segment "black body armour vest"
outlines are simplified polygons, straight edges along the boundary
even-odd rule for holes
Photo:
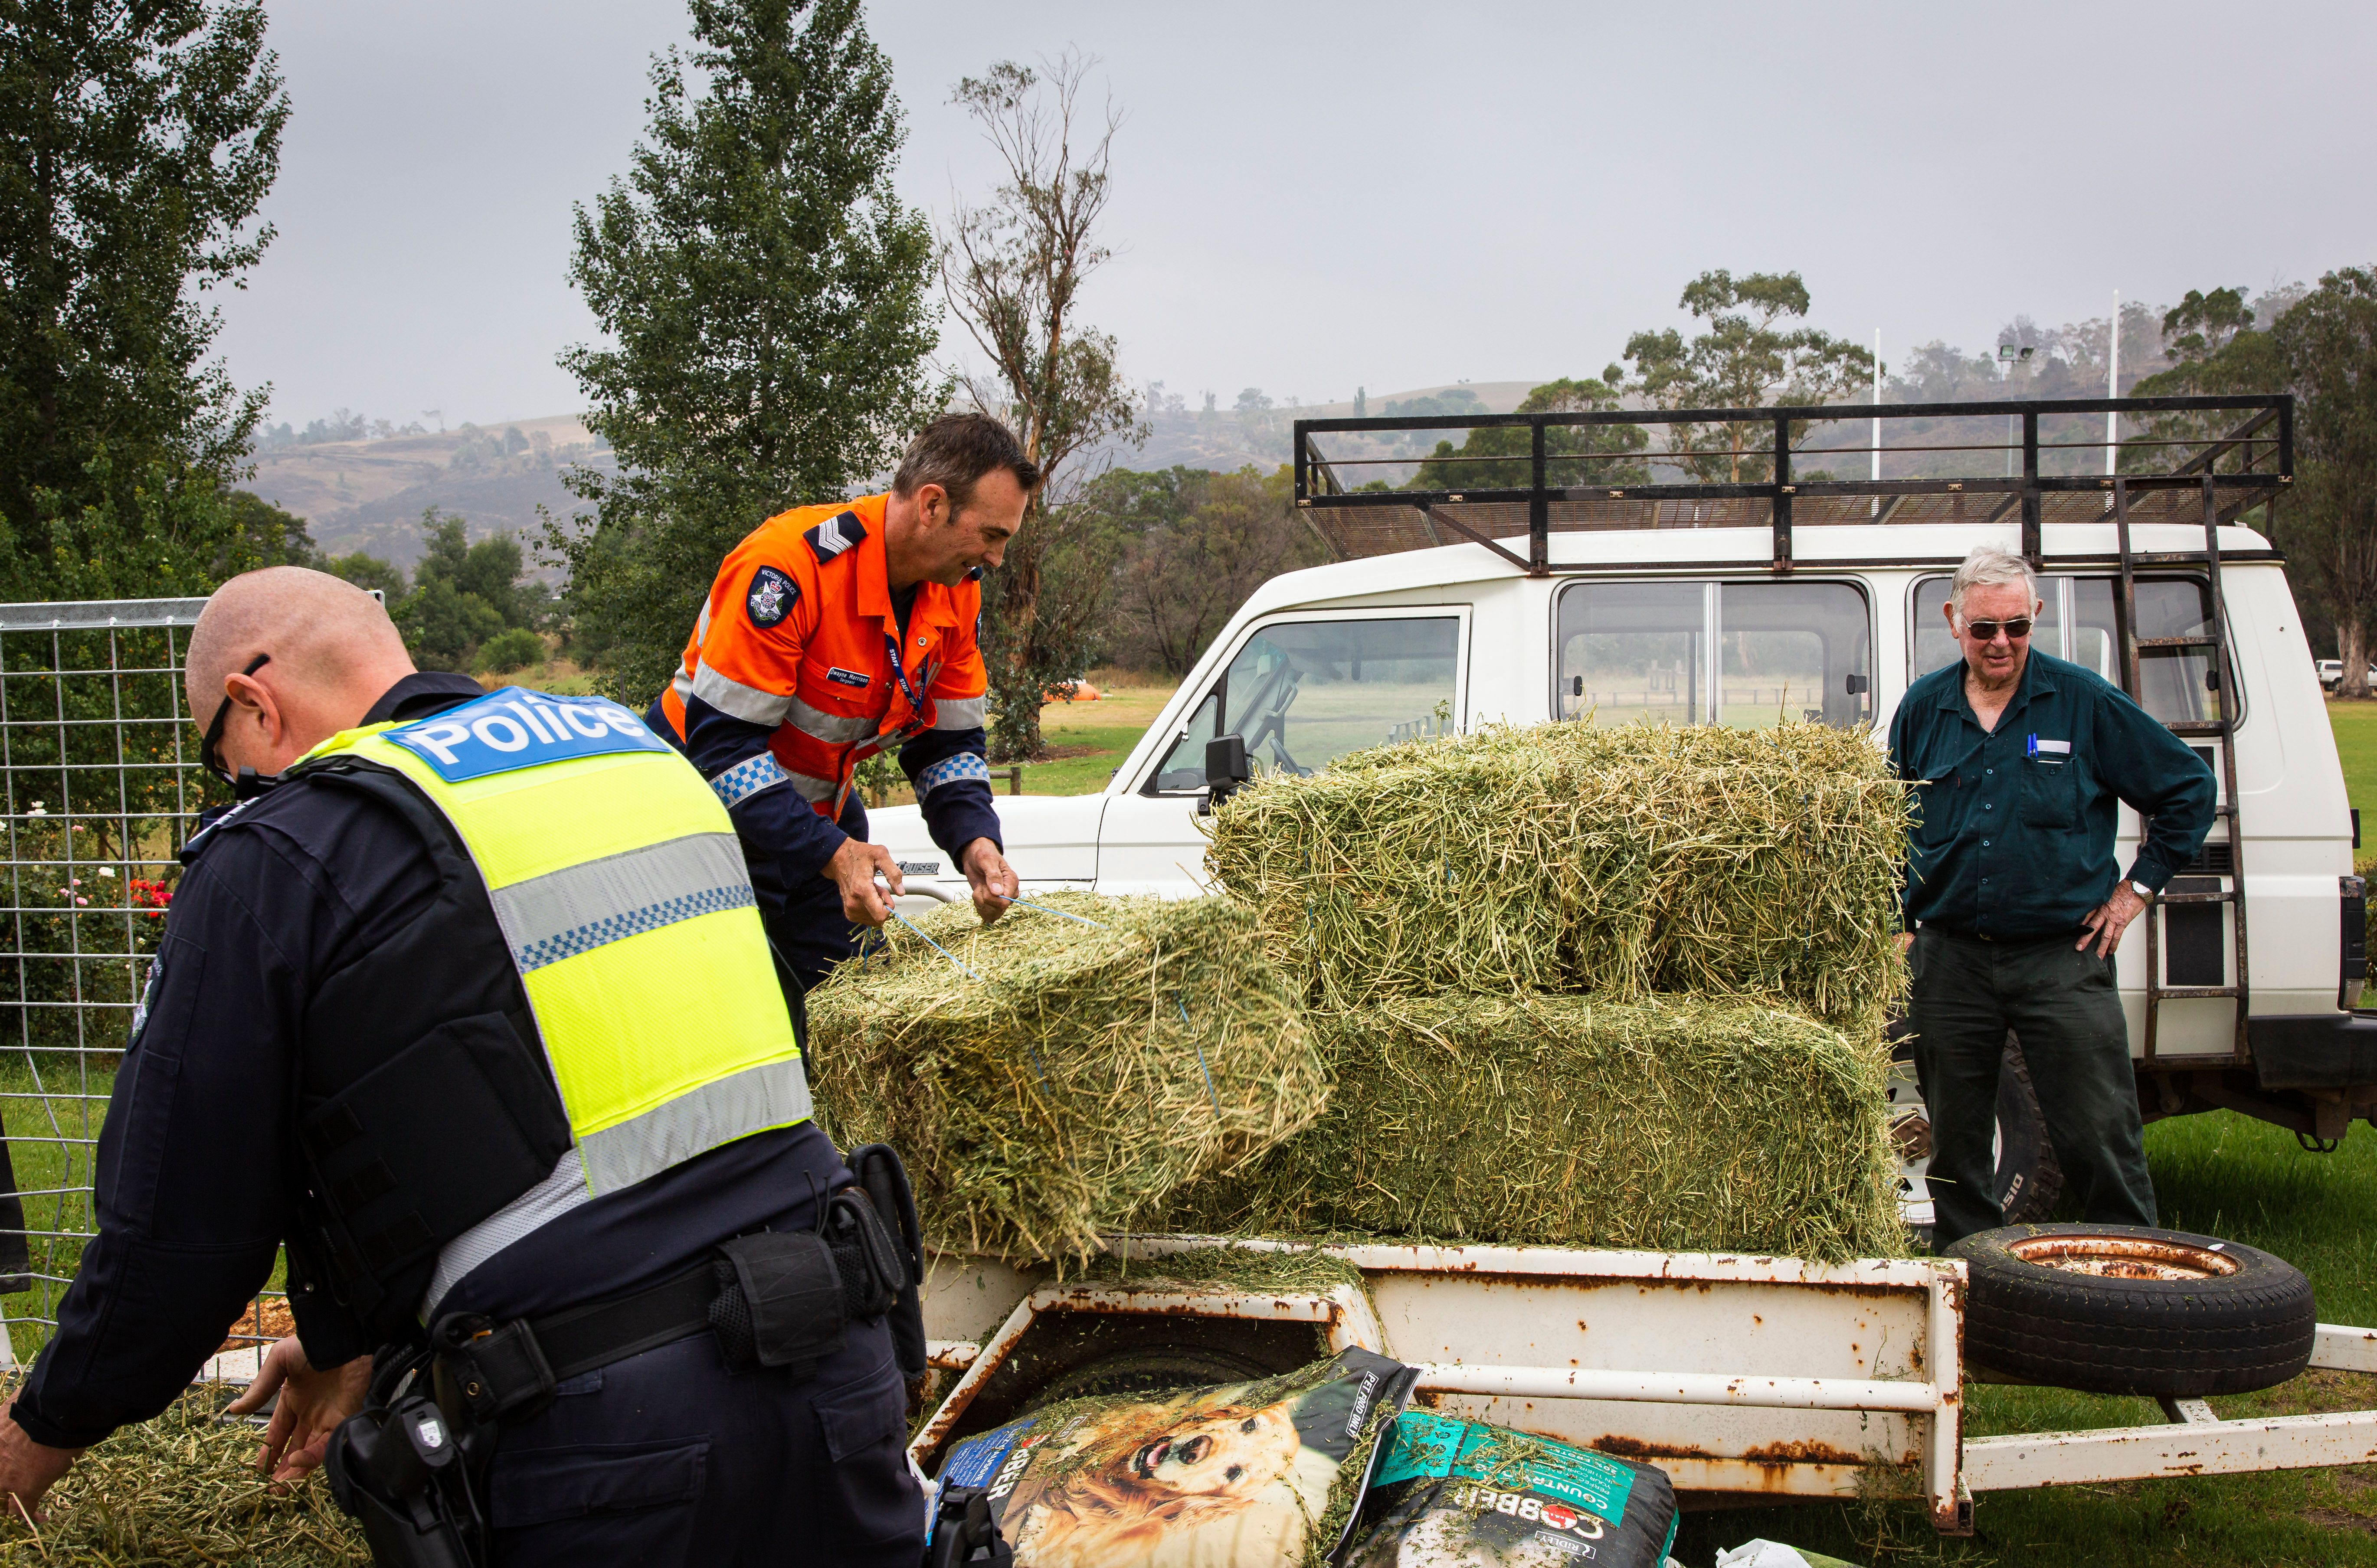
[[[325,1288],[383,1344],[421,1338],[417,1311],[443,1247],[545,1179],[572,1141],[525,992],[481,875],[452,825],[400,774],[362,759],[334,758],[305,767],[279,787],[352,790],[390,808],[419,834],[439,873],[436,889],[395,932],[321,980],[305,1011],[296,1054],[295,1225],[287,1241],[291,1295]]]

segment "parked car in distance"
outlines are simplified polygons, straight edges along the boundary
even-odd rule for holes
[[[2337,659],[2323,659],[2317,662],[2318,678],[2322,688],[2332,694],[2340,685],[2343,669],[2342,661]],[[2377,689],[2377,664],[2371,664],[2367,682],[2372,689]]]

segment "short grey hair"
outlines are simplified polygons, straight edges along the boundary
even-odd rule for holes
[[[1961,621],[1965,596],[1973,589],[2022,581],[2027,595],[2026,605],[2039,603],[2038,583],[2031,566],[2023,557],[1989,545],[1977,545],[1958,567],[1950,581],[1949,605]]]

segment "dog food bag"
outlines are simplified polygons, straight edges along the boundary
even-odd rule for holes
[[[1674,1538],[1678,1509],[1668,1477],[1658,1468],[1510,1430],[1407,1409],[1386,1439],[1344,1568],[1660,1568]]]
[[[1323,1362],[1271,1379],[1163,1395],[1101,1396],[1065,1401],[956,1444],[936,1481],[935,1515],[952,1489],[983,1489],[1018,1568],[1295,1568],[1305,1561],[1308,1538],[1326,1535],[1325,1552],[1338,1547],[1394,1416],[1407,1398],[1415,1374],[1400,1362],[1352,1347]]]

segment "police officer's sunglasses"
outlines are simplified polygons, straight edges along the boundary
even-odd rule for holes
[[[2029,616],[2003,620],[1968,620],[1964,623],[1966,633],[1976,640],[1986,643],[1995,640],[2001,629],[2010,640],[2020,640],[2028,637],[2033,629],[2034,618]]]
[[[226,693],[203,735],[198,759],[205,771],[227,784],[234,782],[220,759],[219,747],[233,701]],[[241,673],[250,676],[269,661],[269,653],[258,653]]]

